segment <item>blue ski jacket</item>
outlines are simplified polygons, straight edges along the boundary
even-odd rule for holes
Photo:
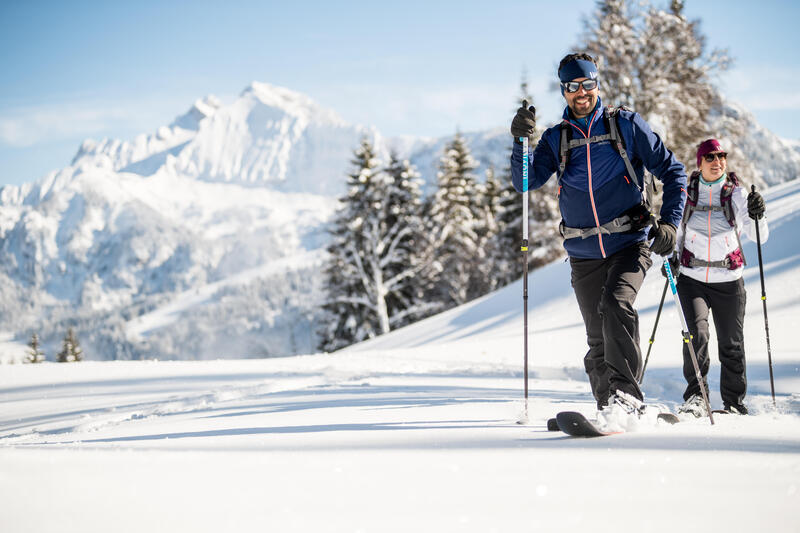
[[[645,168],[663,183],[663,203],[660,213],[660,219],[678,227],[681,221],[686,195],[687,180],[684,167],[664,145],[660,138],[637,113],[620,109],[618,123],[628,156],[636,173],[637,186],[628,174],[623,159],[608,140],[584,145],[573,149],[561,180],[558,193],[560,211],[564,225],[573,228],[588,228],[599,227],[621,216],[628,210],[641,202]],[[585,238],[576,237],[564,240],[564,246],[570,257],[594,259],[607,257],[624,248],[646,239],[648,228],[632,233],[600,234]],[[560,124],[546,130],[534,149],[529,148],[529,190],[541,188],[559,169]],[[569,117],[569,107],[564,110],[563,119],[571,125],[573,139],[587,138],[608,133],[603,118],[603,108],[600,100],[589,121],[588,129]],[[522,144],[514,143],[511,159],[512,181],[517,191],[522,192]]]

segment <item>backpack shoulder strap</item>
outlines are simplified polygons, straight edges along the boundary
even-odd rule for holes
[[[570,157],[570,142],[572,135],[572,126],[565,120],[563,120],[560,125],[559,163],[559,168],[557,176],[558,181],[560,182],[564,173]]]
[[[604,110],[603,118],[613,146],[623,160],[630,179],[635,182],[641,191],[644,191],[643,184],[640,183],[639,177],[633,167],[626,149],[624,139],[620,132],[619,124],[620,116],[620,110],[625,109],[622,107],[606,107]]]
[[[723,209],[723,213],[729,224],[733,230],[737,238],[739,249],[740,250],[743,264],[747,265],[746,259],[744,253],[739,232],[736,226],[736,216],[733,207],[732,197],[734,189],[739,186],[739,181],[737,176],[734,172],[729,172],[725,183],[722,188],[720,202]]]
[[[721,189],[720,203],[723,209],[723,212],[730,226],[735,228],[736,224],[735,213],[732,206],[732,200],[731,198],[734,190],[738,185],[739,182],[737,176],[733,173],[729,173],[726,180]]]
[[[686,231],[686,226],[689,219],[692,215],[697,204],[699,192],[699,185],[700,171],[695,171],[688,177],[687,190],[687,196],[682,218],[681,222],[682,236],[681,241],[678,247],[678,257],[682,257],[685,243]]]
[[[697,205],[699,192],[699,183],[700,171],[695,171],[688,177],[687,190],[687,196],[686,203],[687,207],[693,207]]]

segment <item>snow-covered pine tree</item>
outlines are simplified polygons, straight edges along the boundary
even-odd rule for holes
[[[501,277],[498,270],[502,256],[498,249],[499,241],[500,221],[498,217],[502,207],[501,203],[505,189],[498,180],[493,166],[489,166],[486,171],[485,181],[483,185],[478,184],[479,191],[478,198],[480,210],[480,217],[477,224],[479,241],[478,246],[484,253],[485,257],[484,261],[478,263],[474,281],[475,290],[483,294],[490,292],[500,286]]]
[[[498,287],[504,286],[519,278],[522,274],[523,266],[523,259],[521,251],[522,235],[522,195],[515,190],[511,182],[509,165],[504,171],[505,177],[504,184],[497,202],[497,212],[496,217],[498,224],[498,230],[494,244],[491,248],[494,257],[493,261],[496,266],[496,278]]]
[[[325,271],[328,297],[322,308],[326,311],[321,336],[321,350],[330,351],[385,333],[413,319],[428,314],[432,307],[424,301],[422,289],[415,277],[425,269],[424,255],[419,252],[425,249],[420,214],[420,190],[418,177],[408,162],[393,159],[387,173],[382,169],[371,141],[364,139],[355,152],[354,172],[348,176],[348,191],[332,224],[332,240],[328,250],[330,258]]]
[[[327,250],[330,257],[325,268],[326,302],[322,307],[326,314],[322,320],[323,328],[320,332],[321,350],[332,351],[380,334],[381,327],[374,314],[369,311],[370,302],[364,295],[364,276],[368,276],[363,267],[364,242],[363,237],[363,226],[379,202],[376,183],[380,169],[380,163],[369,140],[364,138],[355,152],[355,158],[351,161],[355,170],[348,175],[347,192],[340,200],[340,206],[331,225],[332,240]]]
[[[646,117],[656,131],[661,130],[666,144],[689,169],[695,168],[696,145],[711,136],[710,119],[713,113],[718,113],[721,106],[721,99],[718,88],[711,81],[711,73],[725,71],[731,62],[725,50],[713,50],[710,55],[705,53],[705,37],[700,33],[698,21],[689,21],[683,13],[684,0],[671,0],[668,12],[651,7],[647,13],[642,37],[643,49],[647,50],[646,59],[640,72],[642,87],[642,109],[647,113]]]
[[[35,364],[44,362],[46,358],[44,352],[41,351],[38,336],[36,333],[33,333],[30,341],[28,345],[29,349],[26,355],[25,362]]]
[[[641,86],[639,77],[643,56],[641,35],[638,28],[641,24],[642,14],[638,7],[638,3],[631,0],[599,0],[592,16],[584,21],[583,50],[597,60],[600,73],[600,89],[605,105],[617,106],[622,105],[641,113]]]
[[[429,285],[427,281],[436,275],[431,264],[431,244],[427,236],[423,219],[424,208],[421,189],[422,183],[420,175],[407,159],[401,159],[392,151],[389,163],[385,169],[386,189],[383,211],[384,218],[382,223],[386,234],[399,236],[395,244],[392,259],[386,263],[387,276],[392,286],[387,296],[387,305],[389,313],[391,330],[398,328],[428,316],[440,310],[441,306],[435,302],[428,302],[426,298],[425,287]]]
[[[662,138],[666,144],[689,169],[693,169],[697,144],[712,135],[711,122],[720,106],[720,93],[711,80],[712,73],[727,70],[730,60],[725,50],[715,50],[708,54],[704,50],[704,39],[697,22],[688,21],[683,13],[683,0],[671,0],[667,11],[650,6],[647,2],[628,0],[599,0],[593,16],[585,21],[586,30],[578,47],[597,59],[600,70],[600,91],[606,105],[625,105],[640,114]]]
[[[432,240],[438,274],[430,298],[447,308],[462,304],[477,296],[472,286],[480,262],[484,260],[485,254],[479,245],[478,224],[480,208],[477,202],[478,192],[473,172],[478,166],[462,136],[458,132],[450,143],[446,145],[439,163],[438,188],[431,203],[427,219],[429,235]]]
[[[57,362],[78,362],[83,360],[83,353],[73,329],[69,328],[63,341],[62,350],[57,354]]]

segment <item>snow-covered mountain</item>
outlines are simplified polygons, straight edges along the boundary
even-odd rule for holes
[[[52,358],[68,325],[76,328],[89,356],[211,358],[223,344],[249,356],[283,355],[311,349],[315,343],[312,311],[318,304],[321,249],[326,241],[325,225],[335,209],[337,197],[342,194],[353,148],[365,134],[380,142],[375,131],[347,124],[334,113],[287,89],[254,82],[228,107],[211,97],[196,102],[186,114],[149,136],[140,136],[130,142],[111,140],[83,142],[71,165],[32,184],[0,188],[0,331],[12,332],[23,343],[32,331],[38,332]]]
[[[253,82],[228,106],[211,95],[194,103],[187,112],[154,133],[129,140],[84,141],[70,165],[33,183],[0,188],[0,336],[22,344],[36,331],[52,359],[68,326],[76,328],[88,359],[150,357],[196,359],[215,357],[220,353],[259,357],[307,352],[316,347],[316,321],[321,290],[319,273],[328,237],[325,228],[344,189],[354,151],[363,135],[372,139],[383,158],[392,149],[415,163],[432,193],[443,148],[450,138],[384,138],[373,128],[347,124],[336,113],[289,89]],[[800,166],[800,153],[755,123],[751,142],[741,149],[759,156],[768,182],[776,183],[793,177]],[[505,126],[486,131],[462,133],[481,166],[476,171],[481,179],[489,165],[500,171],[508,167],[509,141]]]

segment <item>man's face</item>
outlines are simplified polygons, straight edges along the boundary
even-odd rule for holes
[[[564,95],[568,106],[576,118],[582,118],[588,115],[596,106],[599,93],[599,86],[587,92],[581,84],[576,92],[570,93],[565,90]],[[590,79],[583,77],[571,81],[576,82],[580,82]]]

